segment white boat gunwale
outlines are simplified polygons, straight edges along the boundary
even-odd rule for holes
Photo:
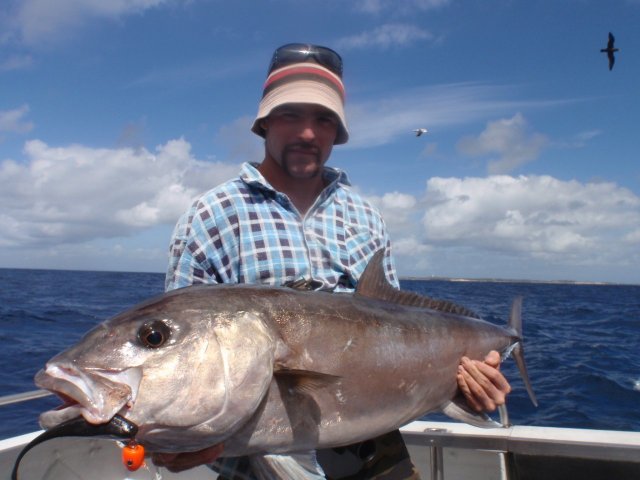
[[[512,459],[519,457],[548,459],[553,457],[570,465],[581,465],[583,469],[600,462],[612,470],[622,468],[624,472],[632,471],[633,478],[640,478],[640,432],[531,426],[513,426],[506,428],[484,429],[461,423],[424,421],[417,420],[401,428],[413,460],[418,467],[424,479],[470,478],[509,479],[503,455],[510,454]],[[57,462],[67,443],[73,447],[73,455],[82,457],[83,452],[77,450],[84,448],[107,465],[113,465],[115,458],[114,451],[115,441],[95,439],[78,444],[78,439],[55,439],[50,446],[40,450],[40,456],[50,453]],[[0,440],[0,480],[9,480],[11,467],[22,448],[43,431],[37,431]],[[0,406],[44,397],[49,392],[36,391],[0,397]],[[202,468],[179,475],[163,473],[165,479],[216,478],[212,471]],[[463,458],[471,464],[465,467],[455,463]],[[482,476],[477,478],[478,468],[482,468]],[[123,473],[120,478],[134,478]],[[39,462],[46,463],[46,458],[39,458]]]

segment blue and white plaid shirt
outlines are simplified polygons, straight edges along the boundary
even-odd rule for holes
[[[285,282],[303,279],[317,282],[320,288],[341,291],[352,291],[369,260],[379,248],[386,248],[386,271],[389,281],[398,288],[398,282],[390,252],[390,242],[380,213],[352,189],[345,173],[335,168],[325,168],[324,173],[327,186],[309,211],[303,217],[286,195],[273,189],[253,164],[244,163],[239,178],[224,183],[201,196],[180,219],[175,228],[170,246],[170,257],[165,286],[169,290],[199,283],[259,283],[282,286]]]
[[[253,164],[244,163],[239,178],[224,183],[201,196],[177,222],[170,245],[170,258],[165,287],[166,291],[199,283],[260,283],[274,285],[282,285],[289,281],[304,279],[317,282],[318,288],[340,291],[353,291],[366,265],[375,252],[381,248],[386,248],[386,271],[388,280],[395,286],[399,286],[390,251],[390,244],[382,218],[378,211],[351,189],[346,174],[338,169],[325,168],[324,173],[327,186],[306,215],[302,216],[287,197],[270,186]],[[212,467],[226,478],[254,480],[247,458],[222,458]]]

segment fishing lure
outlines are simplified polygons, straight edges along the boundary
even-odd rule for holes
[[[77,417],[64,422],[57,426],[45,431],[25,446],[16,459],[13,470],[11,474],[11,480],[18,480],[18,471],[21,460],[28,451],[40,443],[54,438],[71,436],[72,437],[88,437],[92,436],[105,438],[128,439],[133,440],[138,431],[138,427],[130,421],[116,414],[108,423],[96,425],[88,423],[83,417]],[[144,451],[141,456],[144,457]]]
[[[131,440],[123,447],[122,452],[122,461],[126,468],[130,471],[135,471],[145,464],[144,463],[145,450],[143,446],[135,441],[136,440]]]

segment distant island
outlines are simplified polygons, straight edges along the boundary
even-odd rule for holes
[[[534,284],[558,284],[581,285],[609,285],[613,286],[620,285],[638,285],[636,284],[609,282],[586,281],[564,280],[538,280],[516,279],[490,278],[463,278],[451,277],[429,276],[404,276],[399,278],[400,280],[413,281],[435,281],[458,282],[471,282],[494,283],[511,283]]]

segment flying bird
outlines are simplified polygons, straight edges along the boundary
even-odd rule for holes
[[[612,69],[614,65],[615,61],[614,51],[615,52],[619,51],[619,49],[614,47],[615,38],[610,31],[608,35],[608,40],[607,47],[599,51],[606,52],[608,57],[609,65],[609,70],[613,70]]]
[[[421,128],[413,130],[414,131],[416,136],[418,137],[425,133],[427,133],[427,129],[425,128]]]

